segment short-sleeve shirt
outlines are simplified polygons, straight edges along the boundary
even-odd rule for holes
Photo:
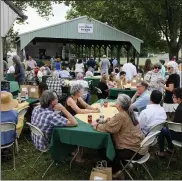
[[[134,107],[140,112],[146,108],[146,107],[150,102],[150,96],[151,92],[146,90],[141,96],[140,94],[140,96],[133,104]]]
[[[96,64],[95,60],[93,59],[91,59],[87,61],[87,66],[90,67],[94,68]]]
[[[15,75],[20,74],[14,79],[17,81],[26,79],[25,78],[25,72],[24,68],[23,63],[19,63],[21,64],[16,64],[15,67]]]
[[[169,77],[166,82],[166,87],[170,86],[168,85],[170,84],[174,84],[174,88],[176,88],[180,87],[180,76],[177,74],[173,74],[169,75]],[[173,100],[172,97],[173,93],[167,90],[166,91],[164,99],[164,103],[173,104]]]
[[[125,63],[123,66],[122,70],[126,72],[126,79],[131,81],[133,78],[133,77],[137,75],[137,71],[135,66],[131,63]]]
[[[11,122],[17,124],[18,119],[18,115],[16,111],[12,110],[8,111],[1,111],[1,123]],[[1,145],[5,145],[10,143],[14,141],[15,140],[16,132],[14,131],[9,131],[7,132],[1,133]]]
[[[53,132],[54,127],[57,126],[65,127],[67,124],[67,119],[62,116],[51,109],[47,108],[43,108],[39,106],[37,107],[35,107],[32,114],[31,123],[35,126],[39,128],[44,134],[45,138],[41,136],[38,136],[32,133],[32,139],[35,146],[38,150],[44,150],[48,148],[51,136]]]

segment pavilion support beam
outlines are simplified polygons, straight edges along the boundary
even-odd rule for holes
[[[89,59],[91,56],[91,46],[89,45],[88,49],[89,47]]]
[[[102,46],[100,44],[98,48],[99,52],[99,60],[100,62],[101,54],[101,48]]]
[[[83,59],[83,49],[84,45],[82,43],[81,48],[81,56]]]
[[[78,46],[78,60],[80,57],[80,43]]]
[[[131,45],[127,45],[125,46],[124,46],[127,52],[127,64],[129,62],[130,54],[129,56],[130,53]]]
[[[137,63],[136,66],[138,70],[139,67],[139,57],[140,55],[137,51],[136,55],[137,53]]]
[[[78,56],[78,45],[76,43],[75,48],[76,59]]]
[[[136,56],[136,50],[133,46],[133,58],[136,65],[136,60],[135,62]]]
[[[110,46],[111,54],[111,60],[113,57],[113,52],[114,46],[112,45]]]
[[[96,58],[96,45],[94,43],[94,61]]]
[[[120,64],[120,60],[121,48],[123,46],[119,45],[117,47],[117,59],[119,64]]]

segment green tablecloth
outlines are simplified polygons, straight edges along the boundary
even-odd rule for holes
[[[90,148],[97,149],[106,148],[106,156],[111,160],[113,160],[115,156],[115,151],[111,136],[109,133],[105,133],[99,132],[93,129],[91,125],[88,124],[81,121],[81,120],[77,119],[78,123],[78,127],[56,127],[53,132],[51,140],[50,149],[50,150],[52,157],[55,161],[55,162],[59,162],[61,161],[73,151],[76,147],[76,146],[80,146]]]
[[[32,98],[28,98],[26,101],[30,104],[38,103],[39,101],[39,99]]]
[[[88,81],[92,81],[92,86],[93,88],[98,87],[98,85],[100,81],[101,77],[99,76],[96,76],[92,77],[86,77],[85,80]]]
[[[94,76],[96,76],[101,75],[99,71],[94,71]]]
[[[114,99],[116,99],[118,96],[118,94],[122,94],[120,93],[126,94],[132,98],[135,93],[136,93],[136,89],[127,90],[123,89],[115,88],[111,88],[109,91],[109,98]]]
[[[63,127],[65,128],[60,127],[56,127],[53,132],[51,140],[50,149],[51,154],[56,163],[61,161],[73,151],[77,145],[79,146],[96,149],[106,148],[106,156],[111,160],[113,160],[115,156],[115,151],[111,136],[109,133],[103,133],[93,130],[92,126],[81,121],[77,119],[79,125],[76,127],[70,128],[72,127]]]
[[[14,74],[7,74],[6,76],[6,80],[9,81],[15,81]]]
[[[10,83],[10,92],[14,95],[18,95],[19,91],[20,93],[20,88],[18,82],[14,81],[9,81]]]

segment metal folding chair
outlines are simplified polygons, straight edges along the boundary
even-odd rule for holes
[[[5,133],[11,131],[15,131],[15,134],[13,142],[10,143],[5,145],[1,145],[1,149],[4,149],[12,147],[13,149],[12,148],[13,154],[12,153],[13,157],[13,170],[16,170],[15,161],[15,147],[16,141],[15,143],[16,139],[16,124],[11,122],[7,122],[5,123],[1,123],[1,133]],[[7,155],[3,155],[1,156],[6,156],[11,155],[9,154]],[[3,170],[6,171],[10,171],[8,170]],[[11,168],[10,170],[12,170]]]
[[[151,134],[162,130],[162,129],[166,124],[166,122],[162,122],[164,123],[160,123],[153,126],[149,131],[146,136],[147,136]],[[152,145],[149,146],[153,146],[156,145],[158,141],[157,138],[156,138],[154,142],[153,141]]]
[[[35,126],[30,123],[26,123],[30,128],[31,132],[36,135],[39,136],[44,137],[47,141],[47,139],[44,134],[39,128]],[[41,153],[35,161],[33,165],[31,166],[30,167],[36,171],[38,173],[34,168],[35,165],[40,158],[43,154],[44,153],[50,150],[49,149],[49,148],[44,149],[46,150],[38,150],[42,152]],[[53,164],[54,162],[53,160],[50,165],[49,165],[45,171],[42,176],[43,179],[44,177]]]
[[[182,133],[182,124],[180,123],[171,122],[167,122],[168,128],[170,130],[174,131],[175,132]],[[174,148],[174,149],[169,160],[167,168],[169,168],[172,158],[175,152],[176,152],[176,156],[178,161],[178,154],[177,149]],[[174,140],[171,138],[173,145],[180,148],[181,150],[182,146],[182,142]]]
[[[124,166],[122,162],[120,160],[121,165],[123,168],[120,173],[124,172],[125,171],[132,180],[133,180],[133,179],[128,170],[127,169],[128,165],[132,163],[134,164],[136,163],[142,165],[143,167],[146,171],[152,180],[153,180],[153,178],[146,164],[146,163],[150,157],[150,154],[148,153],[145,154],[141,159],[137,160],[133,160],[134,158],[139,152],[142,148],[147,147],[148,147],[153,144],[153,142],[157,139],[155,138],[159,135],[160,131],[157,131],[153,133],[146,137],[145,138],[142,142],[141,141],[140,147],[136,153],[134,154],[130,160],[126,160],[127,162],[128,163]]]

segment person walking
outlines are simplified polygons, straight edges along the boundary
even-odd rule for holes
[[[103,59],[102,57],[100,64],[101,74],[104,75],[102,74],[107,74],[108,76],[108,72],[110,65],[110,63],[106,56],[107,55],[103,55]]]

